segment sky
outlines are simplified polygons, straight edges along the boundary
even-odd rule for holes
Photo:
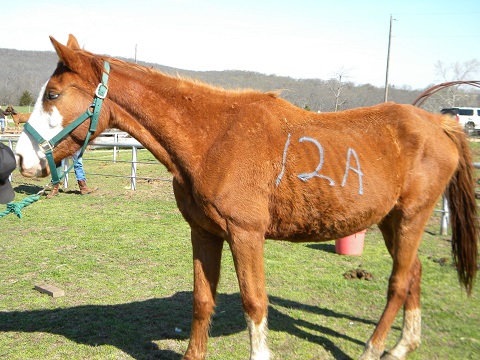
[[[189,70],[242,70],[295,78],[331,79],[341,74],[343,79],[358,84],[370,84],[380,87],[385,85],[391,15],[392,25],[388,82],[393,86],[420,89],[445,81],[436,74],[435,65],[439,61],[448,66],[480,58],[480,1],[476,0],[279,0],[94,0],[14,0],[8,4],[8,20],[4,19],[0,35],[0,48],[53,51],[49,36],[65,44],[70,33],[76,37],[82,47],[94,53],[134,59]]]

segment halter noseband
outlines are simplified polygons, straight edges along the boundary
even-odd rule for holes
[[[93,103],[86,111],[75,120],[68,125],[56,135],[49,140],[45,140],[33,127],[28,121],[24,126],[24,131],[32,136],[38,143],[41,150],[46,156],[50,170],[53,184],[58,184],[60,181],[71,169],[82,156],[89,141],[90,137],[96,130],[102,104],[107,94],[108,90],[107,84],[110,70],[110,64],[106,61],[104,61],[104,68],[101,81],[96,88]],[[68,135],[90,117],[90,126],[78,157],[77,159],[63,174],[59,175],[56,169],[56,165],[53,156],[53,151],[56,145],[62,141]]]

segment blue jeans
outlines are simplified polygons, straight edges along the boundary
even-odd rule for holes
[[[0,118],[1,131],[3,132],[5,128],[5,123],[6,119],[4,118]]]
[[[72,155],[72,159],[74,163],[78,159],[78,162],[74,165],[74,169],[75,175],[77,181],[86,180],[85,173],[83,167],[83,160],[82,158],[78,158],[79,153],[79,150]]]
[[[78,162],[74,165],[74,169],[75,175],[77,181],[86,180],[86,179],[83,167],[83,159],[78,157],[80,150],[79,150],[72,155],[72,161],[75,162],[78,158]],[[59,176],[61,176],[63,172],[62,166],[58,166],[60,167],[57,167],[57,172]]]

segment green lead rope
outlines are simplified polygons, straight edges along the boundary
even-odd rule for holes
[[[9,214],[9,213],[13,213],[19,217],[17,218],[22,218],[22,216],[21,209],[40,199],[41,195],[39,194],[35,194],[26,198],[21,201],[15,203],[13,202],[8,203],[7,206],[6,210],[2,212],[0,212],[0,218]]]
[[[13,213],[18,216],[17,217],[21,219],[22,217],[21,209],[39,200],[46,190],[50,187],[51,183],[49,183],[41,190],[35,194],[33,194],[22,200],[17,202],[12,202],[8,203],[5,211],[1,212],[0,213],[0,218],[1,218],[11,213]]]

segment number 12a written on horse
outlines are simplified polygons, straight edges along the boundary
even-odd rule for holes
[[[321,174],[321,172],[324,162],[324,148],[316,139],[304,136],[299,139],[299,143],[307,142],[311,142],[317,147],[319,155],[319,162],[316,168],[313,172],[297,174],[297,177],[302,181],[306,182],[315,177],[327,180],[330,186],[335,186],[335,181],[327,175]],[[356,151],[352,148],[348,148],[346,156],[346,165],[341,187],[344,187],[349,176],[350,170],[356,173],[358,177],[359,187],[358,193],[363,196],[363,174],[361,170],[360,162]],[[290,145],[291,134],[289,134],[285,143],[282,162],[282,169],[276,180],[276,186],[278,187],[283,177],[288,156],[288,149]],[[356,167],[351,166],[352,158],[355,159]]]

